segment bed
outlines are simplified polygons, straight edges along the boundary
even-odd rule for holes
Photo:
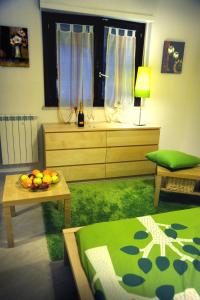
[[[67,229],[63,231],[64,235],[66,254],[70,261],[79,294],[81,300],[92,300],[96,299],[117,300],[136,300],[155,299],[168,300],[172,299],[179,300],[200,300],[200,208],[193,208],[179,211],[176,211],[153,215],[115,221],[98,223],[83,227]]]

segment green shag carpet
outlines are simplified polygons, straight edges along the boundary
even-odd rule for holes
[[[196,206],[199,202],[197,197],[178,194],[166,193],[161,192],[159,205],[157,209],[153,207],[154,187],[154,179],[132,179],[120,179],[101,181],[78,183],[71,183],[69,186],[71,193],[71,208],[72,220],[71,227],[81,226],[98,222],[116,220],[126,218],[131,218],[146,215],[183,209]],[[62,231],[64,224],[63,205],[61,210],[57,210],[57,203],[51,202],[43,203],[43,212],[48,246],[50,257],[53,261],[63,259],[63,240]]]

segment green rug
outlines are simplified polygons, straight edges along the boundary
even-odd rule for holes
[[[154,179],[123,179],[78,183],[74,183],[68,184],[71,192],[72,202],[71,212],[72,214],[72,227],[81,226],[97,222],[115,220],[126,218],[138,217],[139,216],[189,208],[197,205],[199,202],[197,197],[178,194],[161,193],[159,206],[156,210],[153,206],[154,186]],[[50,257],[53,261],[63,259],[63,242],[62,231],[64,224],[63,207],[58,212],[57,207],[57,203],[51,202],[43,203],[43,212],[48,246]]]

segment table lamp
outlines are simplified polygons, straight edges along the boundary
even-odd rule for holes
[[[141,66],[139,67],[138,68],[136,81],[135,88],[135,97],[148,98],[150,97],[150,86],[151,72],[151,68],[149,67]],[[146,124],[141,124],[141,102],[140,104],[139,123],[137,126],[143,126]]]

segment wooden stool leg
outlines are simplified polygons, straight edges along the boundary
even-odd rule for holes
[[[70,264],[67,251],[66,248],[65,242],[64,244],[64,264],[65,266],[69,266]]]
[[[154,206],[155,208],[158,207],[159,198],[160,192],[161,183],[162,177],[159,175],[158,174],[155,178],[155,187],[154,202]]]
[[[12,224],[11,211],[10,207],[9,206],[5,206],[4,208],[3,206],[3,212],[5,225],[7,237],[8,245],[8,247],[14,247],[14,240]]]
[[[70,210],[71,203],[70,199],[65,199],[64,202],[64,220],[65,228],[70,227],[71,223],[71,208]]]

